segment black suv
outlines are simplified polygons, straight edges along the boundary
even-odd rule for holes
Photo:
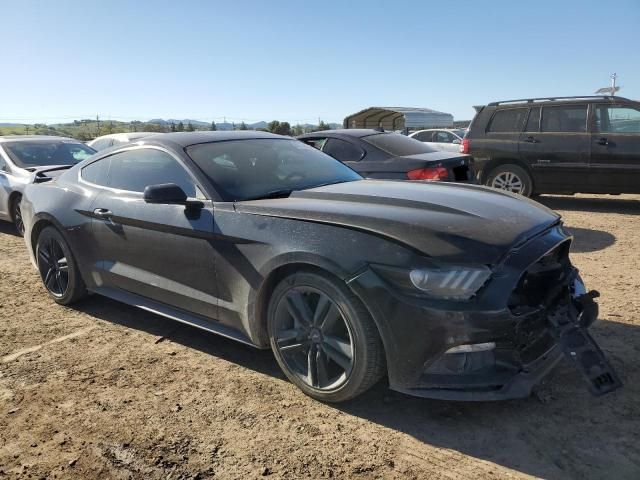
[[[473,154],[480,183],[529,196],[533,194],[550,193],[572,194],[577,193],[640,193],[640,102],[618,97],[566,97],[525,99],[497,102],[476,108],[477,113],[461,146],[461,152]]]

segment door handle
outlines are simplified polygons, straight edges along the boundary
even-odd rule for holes
[[[525,138],[524,141],[530,143],[539,143],[539,140],[535,139],[533,136],[529,136]]]
[[[609,145],[608,139],[606,137],[602,137],[597,140],[597,144],[607,146],[605,145]]]
[[[110,210],[102,208],[95,208],[93,212],[94,216],[101,219],[107,219],[112,218],[113,214]]]

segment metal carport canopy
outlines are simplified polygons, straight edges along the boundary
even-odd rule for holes
[[[387,130],[395,130],[407,128],[415,129],[428,128],[449,127],[453,127],[453,115],[426,108],[410,107],[370,107],[361,111],[348,116],[344,120],[344,128],[376,128],[381,127]]]

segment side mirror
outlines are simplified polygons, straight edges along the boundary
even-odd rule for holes
[[[166,184],[150,185],[145,188],[143,196],[145,202],[159,204],[187,204],[187,195],[181,187],[173,183],[168,183]]]
[[[454,139],[452,143],[458,145],[462,144],[460,143],[462,142],[458,139]]]

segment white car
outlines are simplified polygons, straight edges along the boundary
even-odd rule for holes
[[[155,135],[159,132],[133,132],[129,133],[119,133],[100,136],[89,142],[86,144],[97,151],[103,150],[113,146],[131,142],[144,137]]]
[[[412,138],[428,144],[437,150],[443,151],[458,152],[466,131],[465,129],[428,129],[414,132],[408,136]]]
[[[24,225],[22,220],[21,203],[23,192],[26,185],[36,180],[39,172],[68,168],[94,154],[95,150],[77,140],[71,138],[51,136],[15,136],[0,136],[0,220],[13,222],[18,233],[22,235],[24,231]]]

